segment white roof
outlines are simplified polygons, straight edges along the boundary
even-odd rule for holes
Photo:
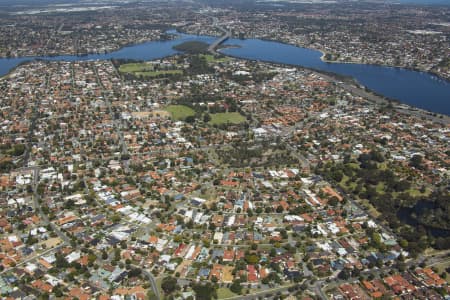
[[[75,251],[66,256],[66,260],[70,263],[71,263],[81,258],[81,253],[77,251]]]

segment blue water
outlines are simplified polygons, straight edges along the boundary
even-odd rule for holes
[[[361,64],[325,63],[320,58],[322,54],[318,51],[297,47],[276,42],[265,41],[257,39],[248,39],[244,40],[230,39],[224,44],[231,45],[237,45],[241,48],[228,48],[220,50],[225,54],[247,59],[268,61],[307,67],[353,77],[361,84],[384,96],[398,100],[404,103],[434,112],[450,115],[450,82],[440,79],[434,75],[405,69]],[[21,62],[37,59],[75,61],[118,59],[151,60],[173,55],[179,53],[171,47],[183,42],[195,40],[210,43],[214,41],[214,37],[180,34],[176,40],[149,42],[123,48],[117,51],[105,54],[94,54],[83,56],[28,57],[24,58],[0,59],[0,77],[6,74]]]
[[[174,40],[162,41],[154,41],[125,47],[117,51],[104,54],[90,54],[82,56],[67,55],[57,56],[39,56],[31,57],[9,58],[0,58],[0,76],[3,76],[9,73],[11,69],[21,63],[38,59],[54,61],[79,61],[98,60],[121,59],[148,60],[152,60],[174,55],[180,52],[171,48],[174,46],[187,41],[202,41],[207,43],[211,43],[216,39],[213,37],[180,34],[178,38]]]
[[[329,63],[323,62],[320,58],[322,54],[318,51],[297,47],[276,42],[266,41],[255,39],[242,40],[236,39],[230,39],[224,44],[229,45],[236,45],[240,48],[228,48],[221,51],[222,53],[247,59],[269,61],[302,66],[353,77],[361,84],[376,92],[389,98],[396,99],[404,103],[431,111],[450,115],[450,82],[441,79],[436,76],[426,73],[399,68],[380,66],[359,64]]]

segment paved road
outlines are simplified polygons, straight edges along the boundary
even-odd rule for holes
[[[57,226],[50,222],[47,215],[43,212],[41,207],[39,203],[40,196],[37,190],[39,182],[40,171],[40,167],[29,167],[28,165],[30,157],[30,152],[32,148],[33,144],[34,131],[36,126],[36,123],[39,118],[39,112],[40,100],[37,100],[33,108],[33,116],[31,122],[27,139],[27,145],[23,163],[25,169],[33,170],[33,205],[35,210],[43,221],[46,226],[49,225],[58,236],[62,240],[64,244],[70,244],[70,239],[62,232],[61,232]],[[46,85],[48,85],[49,76],[45,78]]]
[[[296,284],[292,284],[285,286],[274,288],[262,291],[247,295],[240,295],[228,298],[225,298],[228,300],[233,299],[253,300],[258,299],[261,297],[270,297],[269,294],[273,296],[277,294],[279,292],[283,293],[282,292],[286,291],[292,287],[296,286],[299,283],[294,283]]]
[[[149,279],[152,289],[155,295],[156,300],[160,300],[160,297],[158,288],[154,277],[151,273],[144,269],[142,269],[143,274]]]
[[[50,225],[52,229],[58,236],[66,245],[70,245],[71,241],[71,239],[66,236],[56,225],[51,222],[50,221],[47,215],[43,212],[41,207],[39,204],[40,195],[38,193],[37,189],[39,181],[39,177],[40,169],[39,167],[35,167],[33,171],[33,199],[34,209],[38,212],[40,217],[46,226]]]
[[[26,264],[33,261],[42,256],[46,254],[54,251],[66,245],[63,243],[57,246],[46,250],[27,259],[20,262],[16,264],[14,268],[16,268]],[[3,274],[11,271],[13,269],[7,268],[0,272],[0,274]]]
[[[213,21],[213,25],[212,26],[216,28],[222,32],[223,34],[221,37],[216,40],[208,47],[208,51],[212,53],[212,54],[216,54],[216,48],[221,44],[231,37],[231,32],[227,30],[219,24],[218,19],[215,17],[211,17]]]
[[[300,162],[302,166],[302,168],[309,168],[310,165],[308,160],[302,155],[298,152],[299,151],[290,145],[291,144],[286,143],[286,149],[290,151],[290,154]]]
[[[41,207],[39,203],[40,196],[38,192],[38,188],[40,173],[40,168],[43,166],[28,166],[30,158],[30,150],[32,149],[33,143],[34,132],[36,125],[36,123],[39,118],[39,108],[41,101],[37,99],[33,109],[33,115],[31,121],[27,138],[27,145],[23,161],[23,167],[19,170],[26,171],[33,171],[33,179],[32,183],[33,193],[33,203],[34,209],[38,214],[45,226],[50,226],[60,239],[63,242],[57,246],[50,249],[46,250],[27,259],[17,264],[16,267],[20,266],[32,261],[45,254],[67,245],[70,245],[71,240],[54,224],[50,221],[47,215],[43,212]],[[9,268],[0,273],[3,273],[11,270]],[[48,83],[48,76],[45,79],[47,85]]]
[[[117,119],[112,108],[112,104],[107,94],[107,91],[102,82],[98,74],[97,68],[93,68],[94,72],[96,76],[97,82],[102,88],[102,95],[105,102],[108,108],[108,111],[113,123],[113,126],[119,139],[119,144],[121,151],[121,155],[129,155],[127,144],[124,139],[124,135],[122,129],[122,123],[119,116]],[[130,170],[129,168],[129,164],[128,160],[123,161],[124,171],[128,174]],[[126,94],[125,98],[128,99],[128,95]]]
[[[318,296],[324,300],[328,299],[328,298],[325,294],[322,289],[323,281],[318,281],[314,284],[314,288],[313,289],[317,297]]]

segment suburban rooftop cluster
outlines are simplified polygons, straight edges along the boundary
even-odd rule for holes
[[[0,19],[0,57],[46,56],[63,55],[85,55],[95,53],[105,53],[114,51],[128,45],[150,41],[171,38],[164,32],[177,26],[180,19],[188,22],[197,18],[206,18],[189,10],[178,11],[174,9],[173,5],[167,4],[169,7],[161,5],[144,9],[140,7],[101,7],[91,11],[74,13],[70,11],[58,10],[54,12],[40,13],[22,13],[15,11],[4,13]]]
[[[211,10],[207,12],[219,19],[220,23],[232,32],[235,37],[244,38],[257,38],[280,41],[290,44],[320,50],[323,54],[322,60],[349,63],[360,63],[404,67],[433,73],[450,80],[450,26],[449,19],[450,11],[448,6],[438,7],[430,6],[426,7],[402,6],[393,4],[369,3],[357,4],[353,3],[314,4],[286,4],[282,10],[275,6],[235,6]],[[215,34],[215,30],[202,24],[195,23],[182,28],[190,33]]]
[[[445,271],[426,267],[428,260],[440,262],[441,255],[431,258],[421,254],[421,248],[430,245],[433,239],[422,233],[419,245],[411,235],[415,227],[394,226],[378,215],[376,198],[385,195],[402,199],[432,194],[448,177],[448,126],[414,114],[402,114],[396,105],[372,103],[348,90],[348,84],[311,71],[202,54],[177,56],[150,62],[99,61],[79,62],[53,62],[35,61],[19,67],[0,81],[2,110],[0,115],[1,177],[0,291],[5,298],[36,298],[42,295],[83,299],[113,299],[174,297],[182,300],[197,295],[224,298],[242,294],[255,294],[264,297],[288,295],[302,297],[329,297],[350,299],[389,296],[437,299],[449,292]],[[365,183],[350,182],[353,173],[367,170],[392,170],[394,185],[380,180],[371,197]]]
[[[57,7],[45,10],[24,10],[20,7],[9,7],[2,15],[0,22],[0,57],[10,57],[73,54],[78,55],[110,52],[132,43],[137,43],[169,37],[165,32],[172,28],[195,34],[221,35],[220,31],[210,25],[212,17],[217,17],[218,21],[231,31],[234,37],[244,38],[262,38],[320,50],[325,61],[374,64],[404,67],[434,73],[446,79],[450,79],[450,35],[449,10],[448,6],[419,6],[378,3],[374,1],[370,3],[285,3],[281,6],[240,4],[228,5],[217,4],[217,8],[206,8],[194,3],[184,3],[181,7],[174,2],[160,3],[115,4],[111,6],[95,4],[89,10],[82,6],[83,10],[76,12],[76,5],[65,8]]]

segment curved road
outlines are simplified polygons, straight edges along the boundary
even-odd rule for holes
[[[154,291],[155,298],[156,300],[160,300],[159,290],[158,289],[155,279],[151,273],[146,270],[142,268],[142,273],[148,278],[152,287],[153,293]]]

